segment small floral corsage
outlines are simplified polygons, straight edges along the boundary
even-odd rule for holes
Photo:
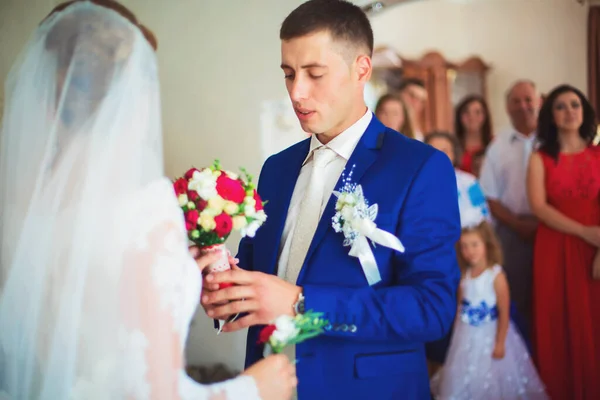
[[[324,327],[328,325],[328,321],[322,318],[322,313],[309,311],[303,314],[299,314],[294,317],[283,315],[279,317],[271,324],[264,327],[259,334],[258,344],[265,344],[265,356],[274,353],[276,354],[281,353],[286,346],[297,344],[320,335],[324,332]]]
[[[342,177],[342,188],[332,193],[337,197],[336,212],[332,219],[332,225],[335,232],[342,232],[345,239],[343,245],[351,247],[349,255],[358,258],[370,286],[382,281],[376,261],[368,241],[390,248],[400,252],[404,252],[404,247],[400,241],[395,235],[377,228],[375,222],[378,212],[378,204],[370,205],[364,195],[362,187],[351,181],[352,175],[352,170],[347,177]]]

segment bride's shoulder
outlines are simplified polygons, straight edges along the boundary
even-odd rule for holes
[[[169,200],[177,205],[177,200],[175,194],[171,181],[167,177],[163,177],[158,179],[154,180],[147,184],[142,188],[141,194],[145,196],[150,195],[160,196],[159,197],[165,200]]]
[[[131,212],[143,218],[168,217],[180,217],[181,211],[172,184],[167,178],[160,178],[150,182],[132,194],[128,199],[126,208]]]

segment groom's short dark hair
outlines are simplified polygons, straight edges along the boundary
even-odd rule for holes
[[[280,40],[288,40],[297,38],[321,31],[328,31],[332,36],[334,40],[343,40],[367,51],[369,56],[372,56],[374,44],[373,32],[368,18],[361,8],[347,1],[341,0],[309,0],[302,4],[290,13],[284,21],[280,30]]]

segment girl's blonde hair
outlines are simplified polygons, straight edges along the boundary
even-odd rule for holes
[[[503,262],[503,257],[501,245],[492,227],[486,220],[474,227],[464,228],[463,227],[462,234],[469,233],[477,233],[482,239],[484,243],[486,251],[486,255],[488,267],[491,267],[497,264],[501,265]],[[458,262],[461,269],[464,273],[469,266],[467,260],[463,257],[459,240],[456,246],[457,248],[457,252]]]

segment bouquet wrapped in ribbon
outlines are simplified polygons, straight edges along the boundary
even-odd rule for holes
[[[222,169],[218,160],[211,166],[203,169],[191,168],[181,177],[174,181],[173,186],[180,205],[184,213],[186,228],[189,240],[200,248],[201,253],[219,252],[220,258],[206,268],[206,273],[224,271],[230,269],[229,258],[229,252],[225,246],[225,242],[233,230],[239,231],[242,237],[253,237],[257,231],[267,218],[263,208],[263,202],[257,192],[251,176],[241,167],[243,178],[239,175]],[[222,288],[231,284],[221,284]]]

